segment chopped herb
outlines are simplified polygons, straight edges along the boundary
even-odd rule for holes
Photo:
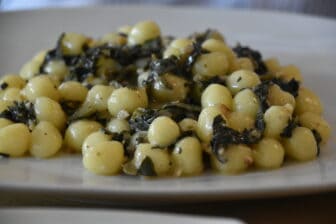
[[[219,76],[215,76],[207,80],[201,81],[202,85],[204,89],[211,84],[220,84],[226,86],[226,84],[225,77]]]
[[[288,124],[284,129],[280,135],[281,137],[286,138],[290,138],[292,135],[293,130],[298,126],[298,125],[295,119],[290,119],[288,122]]]
[[[177,57],[173,56],[169,57],[169,58],[153,60],[150,64],[149,67],[149,75],[147,80],[145,80],[145,84],[150,85],[155,84],[153,83],[158,83],[166,88],[171,88],[170,84],[161,76],[167,73],[180,74],[181,74],[179,66]]]
[[[128,131],[124,131],[120,133],[111,133],[112,135],[112,140],[118,141],[122,143],[124,145],[128,145],[130,141],[131,137],[130,133]],[[126,151],[125,152],[127,155]]]
[[[138,109],[134,111],[129,121],[130,126],[133,131],[147,131],[149,127],[153,120],[159,116],[158,110],[152,109],[138,108]]]
[[[121,32],[118,33],[119,36],[127,38],[129,36],[125,33]]]
[[[164,48],[167,48],[170,44],[172,41],[176,39],[174,36],[169,35],[167,36],[163,36],[162,39],[162,44]]]
[[[192,68],[193,65],[201,54],[207,53],[209,52],[203,49],[202,50],[201,44],[202,43],[197,42],[193,43],[193,49],[191,53],[187,58],[186,62],[185,63],[185,73],[190,75]]]
[[[15,101],[11,107],[10,105],[7,109],[0,113],[0,117],[8,119],[16,123],[23,123],[30,127],[35,124],[37,123],[36,115],[35,113],[33,104],[30,102],[19,102]]]
[[[118,88],[123,87],[127,87],[133,89],[137,89],[138,87],[138,76],[137,69],[135,65],[128,65],[124,67],[118,72],[112,76],[111,76],[109,81],[112,81],[114,86],[115,85],[117,84]]]
[[[201,33],[195,33],[190,36],[189,35],[189,39],[191,39],[196,42],[196,43],[201,45],[204,41],[212,37],[214,33],[217,33],[217,31],[213,29],[207,29],[207,30]]]
[[[213,152],[218,160],[224,163],[226,161],[225,160],[222,156],[222,152],[224,152],[225,148],[229,146],[231,144],[254,144],[261,140],[263,134],[263,130],[258,130],[257,128],[253,128],[248,130],[246,129],[241,133],[229,127],[227,127],[227,125],[225,121],[222,117],[223,116],[217,115],[219,116],[216,116],[213,122],[213,137],[211,141],[212,152]]]
[[[255,127],[259,132],[263,133],[265,129],[266,125],[264,119],[264,115],[262,111],[260,110],[259,110],[256,116]]]
[[[174,121],[178,122],[184,119],[185,118],[191,118],[197,120],[198,118],[198,116],[201,111],[201,107],[196,105],[194,105],[178,102],[171,102],[162,106],[159,113],[163,115],[165,115],[171,117]]]
[[[156,171],[155,173],[154,165],[150,157],[145,157],[145,158],[142,162],[137,172],[137,175],[148,176],[152,176],[150,177],[157,176]]]
[[[252,62],[254,66],[254,70],[257,74],[262,75],[266,74],[267,72],[267,68],[265,64],[262,59],[262,56],[259,51],[254,50],[246,46],[241,46],[240,44],[236,44],[238,45],[234,47],[233,50],[237,55],[239,57],[245,57],[249,58]]]
[[[287,82],[281,79],[275,78],[271,80],[273,83],[278,85],[282,90],[288,92],[295,97],[299,96],[298,95],[299,87],[300,87],[300,83],[296,80],[294,78]]]
[[[263,82],[256,86],[253,90],[255,94],[259,100],[260,105],[262,113],[263,112],[265,112],[269,106],[268,102],[267,101],[268,97],[269,89],[271,83],[268,81],[263,81]]]
[[[148,57],[154,55],[159,58],[161,58],[162,54],[162,42],[160,37],[153,39],[145,42],[144,44],[135,46],[134,48],[138,48],[137,47],[140,49],[136,52],[138,54],[134,55],[138,58],[144,57]]]
[[[81,102],[77,101],[61,101],[60,104],[64,112],[69,116],[73,115],[77,109],[78,109],[81,104]]]
[[[74,59],[71,63],[73,63],[71,67],[70,68],[70,76],[67,78],[71,80],[76,80],[82,82],[87,78],[90,74],[93,75],[95,74],[98,67],[97,64],[99,58],[102,57],[108,57],[109,55],[109,50],[107,45],[103,45],[103,46],[96,47],[88,49],[82,56],[78,56],[75,61]]]
[[[147,133],[146,131],[140,131],[136,132],[131,136],[129,140],[125,146],[125,148],[126,154],[130,157],[128,158],[132,158],[134,153],[136,149],[136,146],[142,143],[146,143],[148,142]]]
[[[240,82],[242,79],[241,75],[237,80],[237,82]]]
[[[175,142],[177,142],[186,137],[190,137],[191,136],[196,138],[199,139],[199,138],[195,132],[194,130],[190,130],[186,131],[181,132],[181,133],[180,135]],[[175,143],[171,145],[171,147],[175,147],[174,146]]]
[[[177,73],[179,68],[178,67],[178,60],[176,56],[170,56],[172,57],[161,59],[159,59],[152,61],[149,68],[151,73],[155,74],[155,75],[159,76],[166,73],[170,72],[171,73]]]
[[[1,90],[5,90],[8,86],[8,83],[4,82],[0,84],[0,88]]]
[[[63,59],[62,46],[62,41],[65,35],[65,33],[62,33],[59,37],[57,41],[56,47],[54,49],[50,50],[47,52],[43,62],[42,63],[39,70],[40,70],[40,73],[45,73],[44,67],[52,60],[61,60]]]
[[[154,119],[160,116],[167,116],[178,122],[185,118],[190,118],[197,119],[199,114],[201,110],[201,107],[196,105],[191,105],[183,103],[177,102],[172,102],[164,105],[159,109],[151,109],[139,108],[135,111],[133,113],[129,121],[130,126],[133,131],[147,131],[150,125]]]
[[[0,159],[1,157],[4,158],[9,158],[10,156],[10,155],[6,153],[0,152]]]
[[[320,143],[322,142],[322,138],[320,134],[317,130],[313,129],[312,132],[314,136],[317,146],[317,156],[319,156],[320,152]]]
[[[144,44],[140,45],[128,46],[129,45],[119,46],[109,46],[110,52],[110,56],[119,62],[120,64],[125,65],[133,64],[135,61],[141,58],[152,57],[153,55],[158,58],[161,58],[162,54],[162,42],[160,37],[154,39],[146,41]]]

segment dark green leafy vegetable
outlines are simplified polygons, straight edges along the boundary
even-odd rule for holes
[[[191,105],[183,103],[177,102],[172,102],[164,105],[159,109],[151,109],[139,108],[135,111],[133,113],[129,121],[130,126],[133,131],[147,131],[150,125],[154,119],[160,116],[167,116],[171,118],[175,121],[178,122],[185,118],[191,118],[197,120],[199,114],[201,110],[201,107],[196,105]]]
[[[77,109],[78,109],[81,104],[81,102],[75,101],[61,101],[60,104],[64,112],[69,116],[73,115]]]
[[[155,173],[154,165],[151,159],[152,158],[146,157],[145,158],[142,162],[137,172],[137,175],[148,176],[150,177],[157,176],[156,171]]]
[[[201,81],[199,82],[201,82],[204,89],[211,84],[218,84],[226,86],[226,84],[225,77],[221,76],[215,76],[207,80]]]
[[[193,65],[196,61],[199,56],[204,53],[207,53],[207,51],[203,49],[202,50],[201,43],[196,42],[194,43],[193,44],[193,49],[191,53],[187,58],[186,62],[185,63],[185,71],[187,74],[191,74],[192,67]],[[190,76],[191,78],[191,75]]]
[[[8,87],[8,83],[4,82],[0,84],[0,90],[4,90]]]
[[[50,50],[47,52],[43,62],[42,63],[39,70],[40,70],[40,73],[45,73],[44,67],[45,68],[46,64],[47,65],[49,61],[54,60],[63,60],[62,45],[62,41],[65,35],[65,33],[62,33],[59,37],[57,41],[56,46],[54,49]],[[65,62],[70,61],[71,61],[72,57],[66,57],[66,58]],[[69,64],[67,63],[66,63],[67,65]]]
[[[130,132],[123,131],[125,132],[117,133],[111,133],[112,135],[112,140],[118,141],[124,143],[122,144],[126,144],[126,142],[125,141],[131,137],[129,133]]]
[[[298,124],[296,120],[297,119],[290,119],[288,122],[288,124],[284,129],[280,135],[281,137],[286,138],[290,138],[292,135],[293,130],[298,126]]]
[[[127,38],[129,36],[125,33],[121,32],[118,33],[119,36]]]
[[[259,110],[256,116],[255,127],[256,129],[262,133],[264,132],[266,125],[264,119],[264,115],[262,111],[260,110]]]
[[[248,130],[246,129],[241,133],[229,127],[227,127],[227,125],[225,121],[222,117],[223,116],[217,115],[219,116],[216,116],[213,122],[213,137],[211,141],[212,152],[213,152],[218,160],[224,163],[225,161],[221,154],[222,154],[223,150],[231,144],[254,144],[261,140],[263,134],[263,130],[259,130],[258,128],[253,128]]]
[[[71,62],[72,64],[70,68],[70,76],[67,78],[71,80],[76,80],[81,82],[85,80],[85,79],[89,74],[94,75],[96,72],[98,59],[101,57],[109,57],[109,50],[107,45],[103,45],[103,46],[96,47],[88,49],[83,55],[77,57]]]
[[[0,113],[0,117],[8,119],[16,123],[23,123],[27,125],[29,127],[33,126],[32,125],[37,123],[36,115],[35,113],[33,104],[30,102],[19,102],[15,101],[11,107],[10,105],[7,109]]]
[[[153,39],[148,41],[141,45],[127,46],[110,46],[106,44],[100,46],[89,48],[86,46],[84,46],[84,52],[82,55],[70,56],[63,55],[62,50],[62,40],[65,34],[63,32],[58,39],[56,47],[48,52],[40,68],[40,72],[43,73],[45,65],[51,60],[64,60],[66,64],[70,69],[70,75],[66,80],[72,80],[83,81],[89,75],[95,75],[97,68],[97,62],[100,57],[112,58],[121,64],[121,65],[126,66],[133,64],[139,59],[148,57],[149,58],[153,55],[160,58],[162,54],[162,44],[160,38]],[[147,64],[149,64],[149,59]]]
[[[159,76],[169,72],[172,73],[177,74],[179,71],[179,64],[178,60],[176,56],[170,56],[172,57],[162,59],[158,59],[151,62],[149,69],[150,69],[150,73],[154,75],[155,76]]]
[[[151,85],[155,83],[160,83],[160,85],[165,87],[166,88],[172,88],[170,84],[161,76],[167,73],[180,74],[180,71],[178,59],[174,56],[169,57],[169,58],[153,60],[150,64],[149,67],[149,75],[147,79],[144,84],[147,85]]]
[[[181,132],[180,136],[177,138],[176,142],[177,142],[186,137],[191,137],[189,136],[194,137],[198,139],[199,139],[196,133],[194,132],[196,131],[190,130],[182,132]],[[173,145],[175,144],[171,145],[172,149],[175,145]]]
[[[295,97],[299,96],[298,95],[299,87],[300,87],[300,83],[296,80],[294,78],[287,82],[281,79],[275,78],[271,80],[273,83],[278,85],[282,90],[288,92]]]
[[[126,150],[124,150],[124,154],[129,157],[131,157],[133,156],[133,152],[129,152],[131,151],[127,150],[127,146],[130,144],[131,136],[130,132],[126,131],[124,131],[120,133],[111,133],[112,137],[112,140],[118,141],[122,143],[125,147],[126,145]]]
[[[165,115],[171,117],[174,121],[178,122],[185,118],[191,118],[197,120],[198,118],[198,116],[201,111],[201,107],[196,105],[192,105],[184,103],[178,102],[170,102],[172,103],[168,103],[162,106],[159,113],[163,115]]]
[[[319,156],[320,152],[320,143],[322,142],[322,138],[320,134],[317,130],[313,129],[312,132],[314,136],[317,146],[317,156]]]
[[[252,62],[254,66],[254,70],[257,74],[262,75],[266,74],[267,72],[268,71],[266,66],[262,59],[262,56],[259,51],[254,50],[246,46],[241,46],[240,44],[236,44],[238,45],[234,47],[233,50],[237,55],[239,57],[245,57],[249,58]]]
[[[109,46],[111,58],[115,59],[116,60],[122,65],[127,65],[132,64],[137,60],[141,58],[145,58],[147,57],[151,58],[153,55],[157,58],[161,58],[162,56],[162,42],[160,37],[154,39],[146,41],[144,44],[140,45],[128,46],[129,45],[119,46]]]
[[[211,38],[213,34],[217,32],[216,30],[212,29],[207,29],[206,31],[199,33],[195,33],[188,37],[198,44],[200,44],[200,45],[206,40]]]
[[[260,106],[261,107],[261,111],[264,112],[268,109],[269,105],[267,101],[268,97],[269,89],[271,83],[269,81],[265,81],[254,87],[253,91],[259,100]]]
[[[133,89],[137,89],[138,87],[138,74],[136,70],[136,66],[134,65],[128,65],[124,67],[117,73],[115,74],[111,78],[116,85],[116,82],[119,86],[117,87],[127,87]]]
[[[152,109],[138,108],[138,109],[134,111],[129,121],[130,126],[132,130],[137,131],[147,131],[149,127],[153,120],[159,116],[159,114],[158,110]]]
[[[136,149],[136,146],[142,143],[148,143],[147,132],[145,131],[139,131],[137,132],[136,132],[131,136],[129,140],[125,146],[126,156],[127,154],[129,158],[132,158]]]

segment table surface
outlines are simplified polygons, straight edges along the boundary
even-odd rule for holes
[[[221,217],[231,217],[238,218],[249,224],[259,224],[302,223],[336,223],[335,205],[336,197],[336,192],[332,192],[300,196],[275,198],[226,201],[189,203],[144,205],[139,204],[135,205],[117,204],[103,204],[96,201],[72,201],[62,197],[54,196],[47,196],[42,194],[30,195],[20,193],[0,192],[0,207],[25,207],[29,206],[40,207],[69,207],[90,208],[113,209],[128,209],[140,211],[144,210],[147,211],[181,214],[212,216]]]

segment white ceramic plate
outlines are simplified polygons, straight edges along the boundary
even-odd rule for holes
[[[195,31],[202,31],[209,27],[217,28],[224,33],[229,43],[234,44],[239,41],[261,51],[265,57],[276,56],[283,64],[292,63],[300,67],[305,79],[304,84],[314,90],[321,98],[325,107],[325,116],[335,130],[336,124],[336,87],[335,59],[336,39],[336,21],[332,20],[286,14],[263,12],[191,9],[183,8],[120,7],[115,8],[97,8],[67,9],[28,11],[0,14],[0,73],[17,72],[22,64],[39,50],[53,47],[59,34],[65,31],[81,32],[93,36],[98,36],[116,29],[119,25],[132,24],[139,20],[150,19],[157,21],[161,25],[163,34],[173,34],[181,37]],[[298,194],[336,189],[336,160],[335,139],[333,135],[328,145],[322,148],[321,156],[315,161],[299,164],[290,164],[279,170],[263,172],[251,172],[237,176],[224,176],[209,174],[198,177],[175,179],[161,179],[146,181],[139,178],[123,176],[111,177],[95,176],[84,170],[79,157],[67,156],[44,160],[30,158],[0,160],[0,190],[39,192],[82,198],[128,201],[132,200],[164,202],[172,201],[230,199]]]
[[[158,213],[140,212],[117,210],[105,210],[83,209],[38,209],[6,209],[0,210],[1,224],[34,224],[38,223],[53,224],[74,224],[72,223],[89,224],[95,223],[106,224],[135,223],[140,224],[154,224],[158,223],[163,224],[179,223],[190,224],[243,224],[242,222],[235,219],[227,218],[216,218],[195,216],[177,215]]]

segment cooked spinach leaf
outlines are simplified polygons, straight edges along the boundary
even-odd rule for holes
[[[29,127],[33,126],[32,125],[37,123],[36,115],[35,113],[33,104],[30,102],[19,102],[15,101],[11,107],[10,105],[7,109],[0,113],[0,117],[8,119],[16,123],[23,123],[27,125]]]
[[[208,29],[203,32],[199,33],[197,33],[197,32],[189,36],[189,39],[191,39],[198,44],[200,44],[200,45],[206,40],[212,38],[212,37],[214,33],[219,33],[216,30],[212,29]]]
[[[241,133],[227,126],[226,122],[221,115],[217,115],[213,122],[213,137],[211,141],[212,152],[213,152],[218,160],[222,162],[226,162],[225,161],[221,154],[222,154],[223,150],[231,144],[254,144],[258,142],[262,137],[263,133],[263,129],[261,130],[257,128],[246,129]]]
[[[61,101],[60,104],[64,112],[69,116],[73,115],[76,110],[80,107],[81,103],[82,102],[76,101]]]
[[[171,118],[175,121],[178,122],[185,118],[197,119],[199,114],[201,110],[201,107],[196,105],[191,105],[183,103],[177,102],[172,102],[164,105],[158,109],[151,109],[139,108],[135,111],[133,113],[129,121],[130,126],[133,131],[147,131],[150,125],[154,119],[160,116],[167,116]]]
[[[259,100],[260,105],[262,113],[263,112],[264,112],[268,109],[269,105],[267,101],[268,98],[269,88],[271,84],[271,82],[267,81],[263,81],[263,82],[256,86],[253,90],[255,94]]]
[[[162,42],[160,37],[154,39],[146,41],[144,44],[140,45],[128,46],[129,45],[119,46],[109,46],[110,54],[112,58],[116,60],[122,65],[128,65],[132,64],[137,60],[141,58],[152,57],[153,55],[157,58],[161,58],[162,56]]]
[[[299,87],[300,87],[300,83],[296,80],[294,78],[287,82],[283,80],[278,78],[271,79],[273,83],[278,85],[282,90],[288,92],[295,97],[299,96],[298,95]]]
[[[159,114],[164,115],[166,115],[170,117],[175,121],[178,122],[185,118],[191,118],[197,120],[198,118],[198,116],[201,111],[201,107],[197,105],[192,105],[184,103],[178,102],[173,102],[163,105],[162,107],[159,111]]]
[[[312,132],[314,136],[317,146],[317,156],[319,156],[320,152],[320,143],[322,142],[322,138],[320,134],[317,130],[313,129]]]
[[[62,46],[62,41],[65,35],[65,33],[62,33],[59,37],[57,41],[56,45],[54,49],[50,50],[47,52],[45,57],[40,67],[40,73],[45,73],[44,67],[47,65],[49,61],[54,60],[61,60],[63,59]]]
[[[188,56],[184,66],[185,73],[187,74],[191,74],[192,67],[193,65],[201,54],[209,52],[201,48],[201,43],[197,42],[194,42],[193,45],[193,49],[189,56]],[[190,75],[189,75],[190,77],[192,76]]]
[[[126,131],[124,131],[120,133],[111,133],[112,137],[112,140],[118,141],[122,143],[124,146],[128,146],[130,142],[131,138],[130,132]],[[132,156],[134,155],[130,155],[127,150],[124,150],[124,154],[127,156]]]
[[[292,135],[293,130],[298,126],[298,124],[296,120],[297,119],[290,119],[288,122],[288,124],[284,129],[280,135],[281,137],[286,138],[290,138]]]
[[[109,50],[107,45],[102,45],[104,46],[95,47],[88,49],[83,55],[79,56],[74,60],[71,62],[73,63],[70,68],[70,76],[67,78],[71,80],[76,80],[82,82],[85,80],[88,75],[95,75],[97,68],[97,63],[99,58],[102,57],[109,57]]]
[[[254,66],[254,70],[257,74],[262,75],[266,74],[267,72],[268,71],[266,66],[262,59],[262,56],[259,51],[254,50],[247,46],[242,46],[238,43],[233,49],[233,50],[237,55],[239,57],[245,57],[249,58],[252,62]]]
[[[123,87],[127,87],[133,89],[137,89],[138,87],[138,76],[137,69],[135,65],[128,65],[124,67],[120,70],[120,71],[110,77],[110,84],[114,85],[117,88]]]
[[[226,86],[226,84],[225,77],[221,76],[215,76],[207,80],[201,81],[200,81],[202,84],[202,86],[204,89],[211,84],[218,84]]]
[[[158,111],[158,110],[153,109],[137,108],[133,113],[129,121],[130,126],[133,131],[147,131],[152,121],[160,115]]]
[[[170,73],[172,73],[177,74],[179,71],[179,64],[178,60],[176,56],[170,56],[172,57],[162,59],[158,59],[151,62],[149,69],[151,74],[158,76],[162,75],[169,72]]]
[[[156,172],[155,171],[153,162],[150,157],[145,157],[145,158],[142,162],[137,172],[137,175],[148,176],[150,177],[157,176]]]

